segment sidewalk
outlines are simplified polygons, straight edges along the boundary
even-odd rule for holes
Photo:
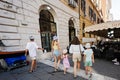
[[[86,76],[84,70],[83,66],[82,66],[80,71],[78,71],[78,77],[75,79],[73,77],[73,67],[71,66],[69,70],[68,68],[68,72],[65,76],[63,73],[63,66],[64,65],[60,64],[60,68],[61,70],[57,72],[54,72],[53,64],[55,64],[52,61],[48,60],[41,60],[37,63],[38,65],[37,64],[37,69],[36,71],[32,73],[28,73],[28,70],[29,66],[26,66],[19,68],[6,72],[1,72],[0,75],[0,80],[84,80],[88,80],[88,76]],[[101,60],[96,60],[96,64],[94,64],[93,71],[94,71],[93,78],[92,80],[118,80],[120,79],[120,75],[119,70],[120,72],[120,66],[116,66],[109,62]],[[111,67],[108,67],[109,66]]]
[[[120,79],[120,77],[117,79],[116,78],[112,78],[113,77],[107,76],[107,75],[101,75],[101,74],[97,73],[97,70],[94,69],[93,67],[93,76],[92,76],[92,80],[119,80]],[[88,80],[88,76],[85,75],[85,70],[81,69],[80,71],[78,71],[78,73],[77,73],[79,77],[80,77],[79,80]],[[53,62],[52,62],[48,60],[48,61],[39,61],[45,64],[53,67]],[[73,67],[70,67],[70,69],[68,69],[69,74],[70,73],[73,74]],[[120,66],[114,66],[114,65],[110,67],[113,68],[113,69],[110,70],[113,70],[114,69],[113,66],[115,67],[118,67],[116,69],[119,68],[120,71]],[[61,63],[60,68],[61,70],[63,70],[63,65]],[[108,73],[109,74],[110,71],[109,70],[107,71],[107,70],[105,70],[107,74]],[[118,74],[119,73],[120,76],[120,73],[118,72],[118,73],[114,72],[110,74],[114,74],[115,75],[115,73]],[[109,66],[109,63],[105,65]],[[102,71],[102,68],[101,68],[101,71]],[[83,78],[83,79],[80,79],[80,78]],[[98,66],[100,68],[100,66]],[[74,76],[72,75],[72,76]],[[103,64],[104,65],[104,64]],[[82,67],[83,67],[83,66]],[[117,76],[117,75],[116,75]]]
[[[21,68],[19,68],[6,72],[4,72],[0,73],[0,80],[74,80],[73,74],[69,73],[68,73],[65,75],[64,75],[62,70],[57,71],[59,72],[54,72],[54,68],[51,66],[49,65],[53,65],[53,62],[52,62],[48,60],[40,60],[42,61],[38,62],[37,69],[35,72],[31,73],[28,72],[28,70],[29,66],[25,66]],[[81,78],[83,77],[79,77],[75,79],[76,80],[87,80],[83,78]],[[44,62],[46,63],[48,64],[44,64]]]

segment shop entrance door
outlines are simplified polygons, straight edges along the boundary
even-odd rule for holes
[[[52,37],[57,33],[56,24],[54,21],[54,18],[51,13],[47,10],[41,10],[40,15],[39,24],[40,22],[40,28],[41,38],[42,46],[45,50],[46,49],[47,52],[50,52],[51,51],[51,47]]]
[[[51,49],[51,40],[52,42],[51,33],[49,32],[42,32],[41,34],[42,46],[46,51],[50,51]]]

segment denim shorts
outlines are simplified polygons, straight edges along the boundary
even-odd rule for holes
[[[58,50],[54,50],[53,53],[54,55],[58,57],[59,55],[60,57],[60,54]]]

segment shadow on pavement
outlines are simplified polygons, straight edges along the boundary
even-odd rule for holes
[[[110,61],[105,60],[101,59],[95,59],[95,64],[93,65],[93,69],[96,73],[109,77],[119,80],[120,78],[120,71],[119,73],[120,69],[120,66],[117,66],[115,65]]]
[[[98,74],[112,78],[116,80],[119,80],[120,78],[120,71],[119,73],[120,69],[120,66],[115,65],[110,61],[102,59],[95,59],[95,64],[94,62],[92,69],[93,67],[93,72]],[[83,61],[81,61],[81,69],[84,70],[85,70]],[[72,67],[73,67],[73,63],[71,59],[69,59]]]
[[[45,64],[39,62],[38,64],[37,62],[37,67],[36,71],[35,71],[31,73],[28,72],[29,66],[26,66],[14,69],[10,71],[6,72],[1,72],[0,75],[0,80],[87,80],[83,78],[78,76],[77,77],[76,79],[73,78],[73,74],[69,73],[68,72],[65,76],[63,73],[63,70],[59,70],[56,72],[54,72],[54,68]]]

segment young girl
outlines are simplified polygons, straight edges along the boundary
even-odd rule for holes
[[[64,68],[64,74],[66,74],[67,70],[70,66],[68,57],[67,50],[68,49],[64,49],[63,52],[63,56],[62,54]]]
[[[92,49],[90,47],[90,43],[86,43],[85,48],[86,46],[86,50],[84,52],[84,63],[86,74],[87,76],[89,72],[90,74],[91,77],[92,75],[92,70],[91,66],[92,68],[92,63],[94,63],[94,55]]]

